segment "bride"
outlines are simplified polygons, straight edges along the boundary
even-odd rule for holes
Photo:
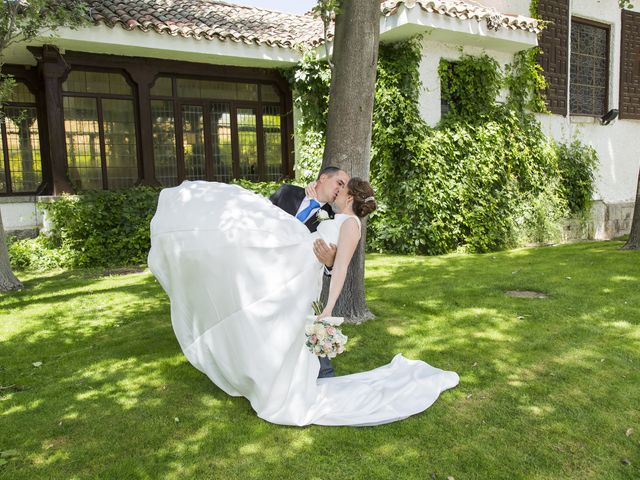
[[[443,371],[418,360],[408,360],[398,353],[389,364],[370,371],[338,377],[318,379],[319,361],[305,346],[305,327],[312,303],[320,295],[323,266],[313,254],[313,243],[318,238],[337,245],[327,304],[320,317],[330,316],[343,286],[348,266],[361,236],[360,220],[374,209],[373,192],[368,182],[353,177],[333,202],[340,212],[334,219],[322,221],[316,233],[310,233],[305,225],[261,196],[235,185],[197,181],[185,181],[180,186],[162,190],[155,215],[151,223],[151,248],[148,261],[151,270],[170,298],[172,324],[179,343],[188,361],[228,394],[247,398],[259,417],[273,423],[287,425],[376,425],[396,421],[425,410],[434,402],[442,391],[456,386],[459,380],[457,373]]]

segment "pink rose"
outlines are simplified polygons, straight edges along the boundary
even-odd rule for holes
[[[309,340],[311,344],[316,344],[317,342],[317,336],[314,334],[310,336]]]
[[[329,342],[325,342],[323,346],[325,352],[327,353],[331,351],[332,349],[332,344]]]
[[[327,326],[326,329],[327,335],[333,336],[334,334],[335,336],[336,331],[335,327],[331,326]]]

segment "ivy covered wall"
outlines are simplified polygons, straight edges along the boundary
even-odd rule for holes
[[[380,47],[373,126],[371,180],[376,189],[380,207],[369,223],[368,249],[404,253],[439,254],[461,249],[483,252],[526,243],[557,240],[560,235],[560,221],[565,216],[586,211],[593,186],[593,169],[597,160],[592,150],[577,143],[560,147],[546,137],[531,112],[545,109],[539,92],[543,81],[535,62],[535,51],[521,52],[503,72],[494,59],[486,55],[473,56],[463,55],[455,62],[442,61],[439,66],[442,95],[450,110],[434,128],[428,126],[419,113],[418,100],[421,86],[419,72],[421,41],[412,40]],[[308,56],[289,75],[296,94],[294,102],[302,114],[296,139],[300,144],[296,171],[302,181],[311,180],[320,165],[330,77],[327,66]],[[506,101],[500,103],[496,99],[501,89],[508,91]]]

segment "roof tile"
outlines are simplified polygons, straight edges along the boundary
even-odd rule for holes
[[[263,44],[285,48],[292,48],[297,45],[318,46],[324,42],[323,26],[321,20],[309,14],[298,15],[227,3],[219,0],[107,0],[103,1],[89,1],[90,13],[95,23],[103,23],[111,28],[119,24],[127,30],[154,31],[161,34],[165,33],[174,36],[192,37],[196,39],[227,39],[248,44]],[[497,30],[502,27],[528,31],[536,33],[540,31],[536,20],[526,17],[504,14],[469,0],[381,0],[381,13],[386,16],[395,15],[403,4],[407,8],[418,6],[427,12],[440,14],[461,19],[473,19],[486,22],[489,29]],[[332,27],[328,36],[333,37]]]

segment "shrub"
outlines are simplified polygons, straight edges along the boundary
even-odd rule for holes
[[[598,160],[596,152],[592,147],[584,144],[575,139],[571,144],[555,144],[555,147],[558,159],[558,165],[560,177],[560,183],[559,188],[572,214],[579,214],[585,212],[589,208],[594,191],[595,173],[598,164]]]
[[[8,248],[11,267],[16,270],[44,271],[64,267],[67,262],[67,253],[64,249],[55,248],[48,237],[41,235],[35,238],[25,239],[19,240],[14,237],[8,239]]]
[[[144,264],[150,247],[149,228],[150,220],[155,212],[159,190],[148,187],[135,187],[130,189],[117,191],[94,191],[75,196],[64,195],[52,203],[41,204],[53,225],[50,237],[51,244],[66,252],[66,267],[99,267]]]

